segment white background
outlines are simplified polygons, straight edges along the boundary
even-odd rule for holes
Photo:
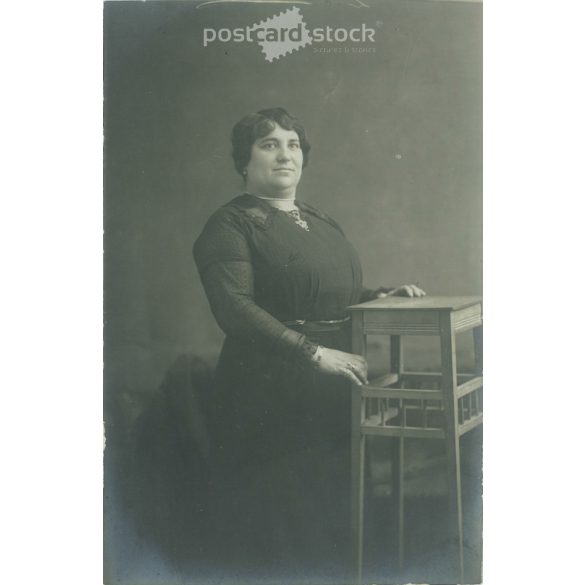
[[[102,341],[102,4],[94,0],[12,3],[2,7],[2,29],[0,33],[2,122],[1,253],[2,284],[1,437],[0,524],[3,535],[0,581],[12,585],[26,583],[90,585],[102,583]],[[491,0],[485,3],[485,355],[486,389],[484,523],[486,585],[572,583],[582,581],[583,507],[581,469],[583,437],[583,319],[581,314],[584,180],[583,7],[579,1]]]

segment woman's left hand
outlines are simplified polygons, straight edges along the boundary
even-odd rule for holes
[[[426,292],[419,287],[418,285],[414,284],[406,284],[408,285],[403,285],[393,290],[388,293],[380,293],[377,298],[384,298],[388,296],[394,296],[417,297],[422,297],[426,296]]]
[[[367,362],[363,356],[353,354],[321,346],[321,357],[316,363],[316,367],[321,373],[346,377],[358,386],[368,383],[367,378]]]

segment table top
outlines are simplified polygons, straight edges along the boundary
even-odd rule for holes
[[[378,299],[350,306],[348,310],[409,310],[457,310],[472,306],[482,302],[482,296],[428,296],[415,298],[396,296],[390,296]]]

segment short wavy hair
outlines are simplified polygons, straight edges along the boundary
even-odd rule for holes
[[[245,116],[233,126],[231,136],[232,152],[235,168],[240,175],[244,176],[244,170],[250,160],[252,147],[255,141],[269,134],[274,130],[277,124],[286,130],[295,131],[299,137],[300,147],[303,153],[303,168],[308,165],[310,147],[304,128],[298,120],[283,108],[277,107],[262,110]]]

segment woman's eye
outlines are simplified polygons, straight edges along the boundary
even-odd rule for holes
[[[293,143],[289,145],[289,147],[290,149],[295,150],[299,148],[301,146],[297,143]]]
[[[266,150],[270,150],[274,149],[275,145],[274,143],[264,143],[266,144],[262,145],[262,148]]]

